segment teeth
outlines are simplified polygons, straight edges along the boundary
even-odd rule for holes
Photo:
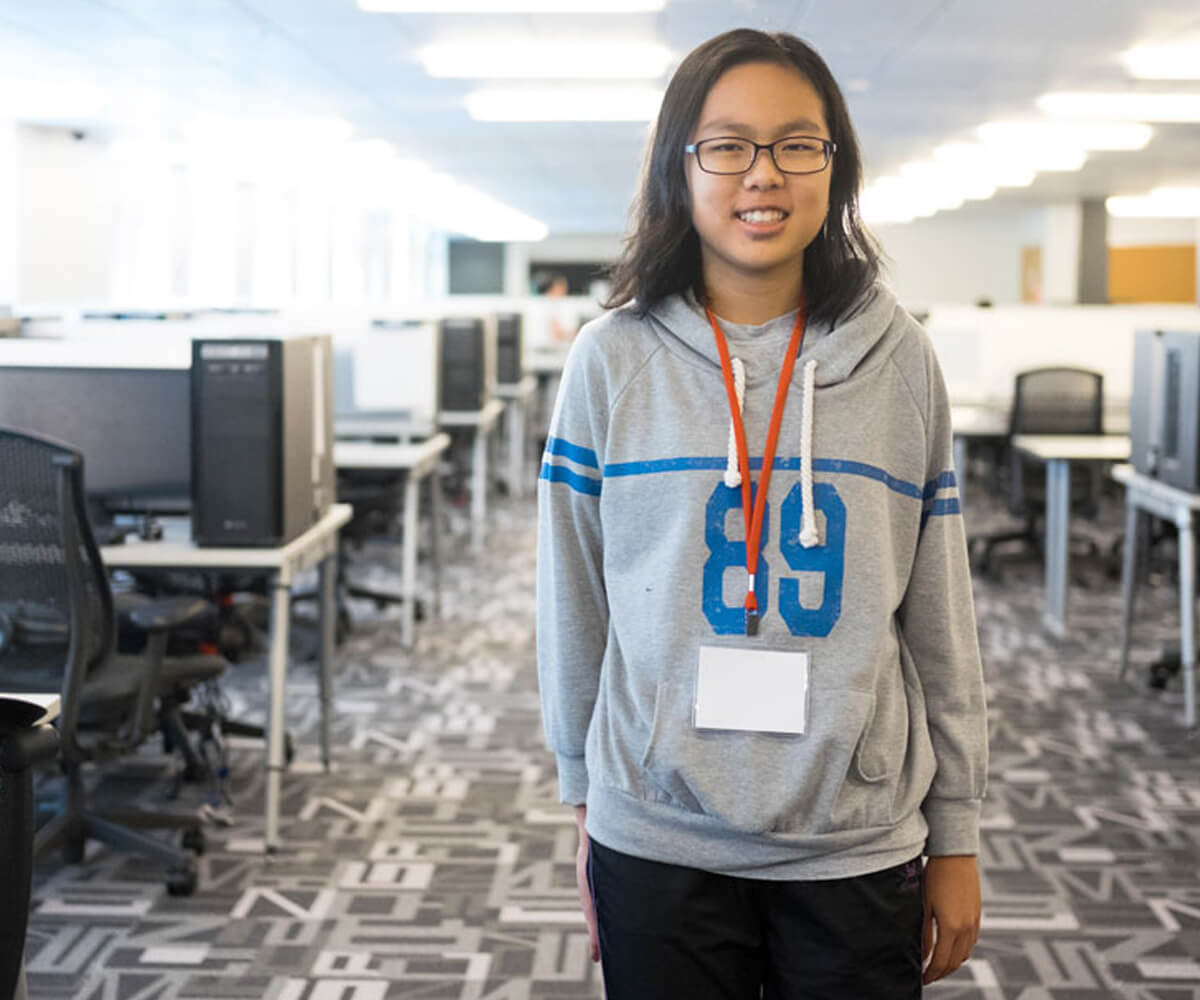
[[[739,213],[739,218],[750,223],[768,223],[781,221],[784,217],[784,212],[777,210],[756,210],[748,212]]]

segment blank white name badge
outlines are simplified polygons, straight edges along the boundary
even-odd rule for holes
[[[697,729],[749,731],[766,733],[803,734],[806,726],[809,676],[809,655],[805,652],[782,651],[701,645],[699,652],[694,723]]]

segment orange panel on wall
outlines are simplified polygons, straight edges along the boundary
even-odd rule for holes
[[[1114,246],[1109,249],[1109,300],[1114,303],[1170,302],[1193,303],[1197,301],[1197,268],[1196,245],[1181,245]]]

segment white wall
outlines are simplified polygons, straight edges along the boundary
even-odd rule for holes
[[[22,126],[17,129],[16,156],[17,239],[16,296],[19,301],[51,305],[106,302],[109,296],[115,231],[115,202],[111,160],[105,143],[87,138],[76,140],[68,130]]]
[[[17,297],[17,264],[19,216],[16,190],[17,178],[17,129],[15,123],[0,120],[0,311],[12,305]]]
[[[1180,245],[1195,244],[1200,236],[1200,221],[1187,219],[1150,219],[1122,218],[1110,216],[1108,223],[1108,243],[1110,247],[1119,247],[1153,245]]]
[[[1041,210],[1024,202],[998,204],[993,202],[900,225],[872,226],[888,257],[886,277],[910,312],[924,310],[936,303],[971,304],[986,297],[997,304],[1020,302],[1020,251],[1023,246],[1041,243]]]
[[[1105,398],[1111,404],[1129,400],[1132,393],[1133,334],[1140,329],[1200,330],[1200,309],[1191,305],[1144,305],[1087,305],[1063,307],[1023,305],[982,309],[950,305],[933,307],[925,324],[933,342],[953,401],[1006,403],[1011,398],[1013,379],[1018,371],[1036,367],[1058,365],[1080,366],[1101,372],[1105,378]]]

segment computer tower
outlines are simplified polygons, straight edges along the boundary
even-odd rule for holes
[[[506,313],[497,315],[497,382],[502,385],[512,385],[520,382],[523,375],[523,317],[521,313]]]
[[[443,411],[470,412],[482,410],[493,396],[496,380],[496,321],[494,317],[446,318],[441,321],[442,407]]]
[[[325,515],[335,495],[333,455],[331,339],[327,335],[266,339],[197,339],[192,344],[191,397],[193,539],[200,546],[274,546],[288,543]]]
[[[1200,332],[1138,331],[1135,336],[1133,392],[1130,419],[1133,464],[1138,471],[1177,488],[1200,493]]]

